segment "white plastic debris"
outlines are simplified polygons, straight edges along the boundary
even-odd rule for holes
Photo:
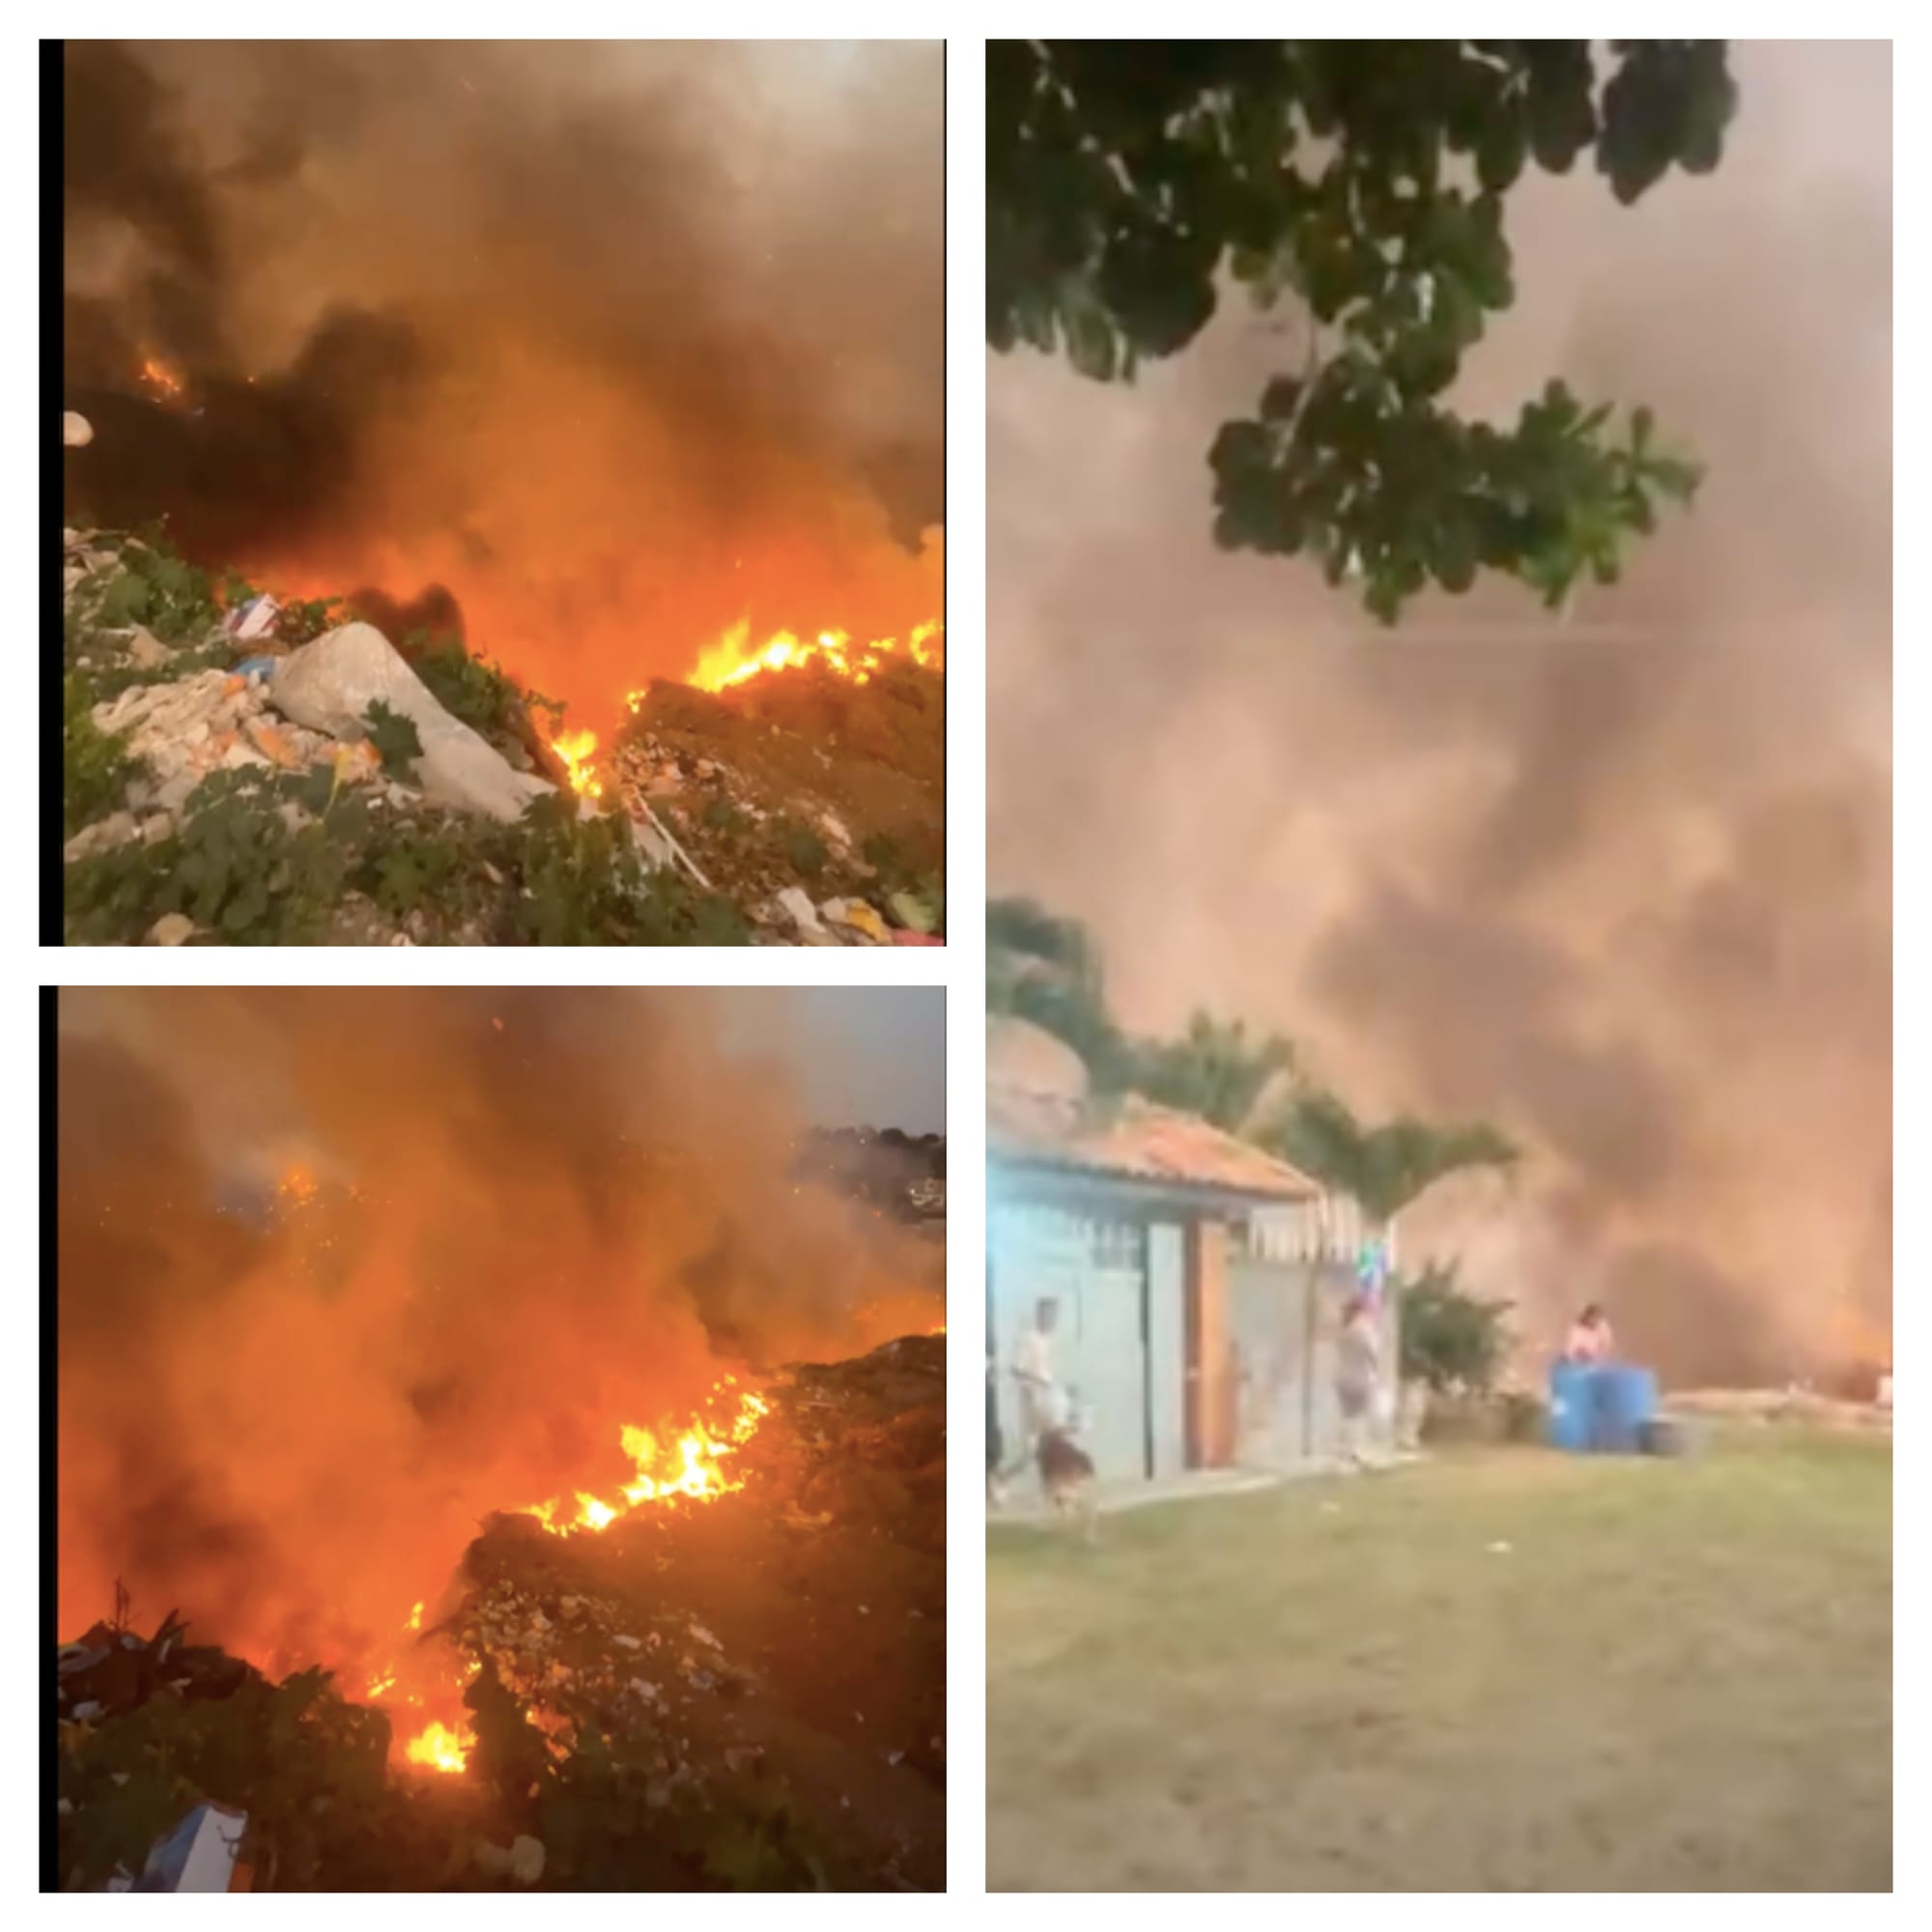
[[[223,622],[223,630],[229,636],[239,640],[251,640],[268,635],[272,629],[280,608],[276,599],[268,593],[263,593],[228,612]]]
[[[235,1884],[239,1857],[247,1823],[246,1813],[210,1803],[193,1809],[171,1833],[156,1842],[133,1889],[140,1891],[227,1891],[238,1889]]]

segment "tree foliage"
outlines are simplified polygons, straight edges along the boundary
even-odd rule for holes
[[[1400,1336],[1403,1380],[1424,1382],[1438,1393],[1458,1389],[1479,1394],[1490,1391],[1508,1354],[1511,1340],[1508,1318],[1511,1302],[1475,1296],[1461,1288],[1458,1264],[1431,1263],[1417,1278],[1396,1284],[1401,1316]]]
[[[1469,350],[1516,295],[1504,198],[1530,166],[1562,175],[1587,156],[1620,203],[1632,204],[1675,167],[1699,175],[1717,167],[1736,99],[1723,42],[998,42],[988,43],[988,343],[1003,353],[1023,344],[1059,355],[1094,380],[1131,379],[1142,359],[1173,355],[1198,337],[1233,283],[1263,312],[1292,299],[1305,326],[1302,360],[1268,383],[1252,415],[1224,423],[1211,447],[1217,540],[1227,548],[1315,558],[1332,583],[1356,573],[1367,608],[1388,622],[1428,583],[1461,593],[1485,570],[1524,582],[1555,606],[1584,575],[1614,582],[1627,539],[1652,530],[1661,507],[1690,500],[1699,480],[1695,465],[1659,446],[1649,412],[1586,405],[1554,381],[1506,427],[1463,417],[1444,401]]]
[[[1251,1035],[1242,1020],[1221,1021],[1197,1009],[1184,1034],[1176,1039],[1141,1041],[1133,1054],[1135,1087],[1151,1099],[1197,1115],[1228,1132],[1239,1134],[1251,1126],[1264,1100],[1297,1069],[1297,1054],[1292,1042],[1276,1034]]]
[[[1299,1094],[1279,1120],[1256,1136],[1259,1142],[1331,1187],[1354,1199],[1372,1221],[1384,1226],[1439,1181],[1456,1173],[1479,1169],[1512,1169],[1520,1158],[1520,1149],[1495,1127],[1482,1122],[1433,1124],[1406,1115],[1373,1126],[1362,1122],[1333,1093],[1315,1091]]]

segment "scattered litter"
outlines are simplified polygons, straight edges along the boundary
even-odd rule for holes
[[[267,593],[262,593],[226,613],[222,627],[228,636],[243,642],[270,635],[281,607],[274,597]]]
[[[898,893],[891,895],[887,902],[889,909],[899,927],[923,935],[930,935],[936,928],[937,921],[932,909],[919,895],[909,893]]]
[[[634,1635],[622,1633],[614,1633],[611,1640],[616,1644],[631,1650],[637,1650],[641,1648],[641,1640]]]
[[[714,1649],[723,1649],[720,1640],[705,1627],[695,1622],[689,1626],[692,1635]]]
[[[155,1843],[140,1878],[130,1889],[142,1892],[230,1891],[250,1889],[250,1871],[238,1862],[247,1828],[247,1813],[208,1802],[189,1812],[172,1832]]]

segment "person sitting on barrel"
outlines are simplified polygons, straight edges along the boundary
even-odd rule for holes
[[[1602,1363],[1610,1359],[1613,1350],[1613,1337],[1609,1322],[1601,1305],[1591,1302],[1582,1308],[1572,1327],[1565,1345],[1564,1360],[1575,1363]]]

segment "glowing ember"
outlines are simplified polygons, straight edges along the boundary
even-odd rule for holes
[[[555,1499],[526,1507],[521,1513],[531,1515],[551,1533],[564,1535],[580,1529],[599,1531],[641,1504],[685,1498],[704,1502],[744,1488],[743,1482],[727,1476],[720,1463],[752,1436],[769,1406],[755,1394],[741,1391],[734,1419],[714,1429],[697,1417],[669,1449],[654,1432],[629,1424],[620,1429],[621,1447],[637,1467],[637,1480],[621,1487],[622,1502],[610,1502],[584,1491],[576,1492],[577,1515],[566,1523],[556,1520],[560,1503]],[[721,1382],[713,1393],[723,1393],[725,1385]]]
[[[409,1763],[444,1773],[460,1774],[465,1770],[469,1740],[440,1722],[433,1722],[405,1746],[404,1755]]]
[[[942,626],[937,621],[917,625],[903,640],[890,637],[856,644],[844,631],[827,630],[807,640],[788,631],[777,632],[761,643],[753,644],[749,620],[739,622],[703,652],[688,681],[696,688],[715,693],[736,686],[761,673],[809,667],[823,668],[857,684],[866,684],[888,658],[898,656],[925,668],[943,668]],[[631,709],[638,709],[643,694],[631,694]]]
[[[413,1606],[406,1628],[412,1631],[416,1631],[420,1629],[422,1616],[425,1606],[424,1603],[419,1601]]]

